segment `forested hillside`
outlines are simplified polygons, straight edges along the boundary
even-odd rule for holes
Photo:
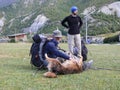
[[[85,19],[83,14],[82,14],[86,8],[90,7],[95,6],[95,12],[91,14],[91,16],[94,20],[94,22],[90,22],[92,21],[88,20],[88,34],[91,35],[95,35],[112,32],[115,32],[119,30],[120,18],[115,15],[107,15],[103,13],[98,13],[99,10],[102,6],[113,3],[114,2],[120,0],[14,0],[14,2],[4,3],[4,5],[0,7],[0,25],[1,23],[0,29],[1,35],[7,35],[15,33],[24,32],[28,33],[31,32],[37,31],[39,33],[51,33],[57,27],[64,33],[62,34],[66,34],[66,31],[64,31],[64,27],[61,26],[60,21],[66,16],[70,14],[70,7],[74,5],[76,5],[79,9],[79,14],[81,17],[84,23],[83,27],[81,28],[81,32],[83,36],[85,33]],[[6,2],[8,1],[6,0],[5,0]],[[2,5],[1,3],[0,5]]]

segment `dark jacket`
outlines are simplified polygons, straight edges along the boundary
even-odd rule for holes
[[[65,59],[69,59],[70,57],[64,53],[60,51],[57,49],[58,45],[58,43],[55,39],[51,39],[53,40],[48,41],[44,47],[43,50],[43,59],[45,59],[45,54],[46,52],[48,56],[52,58],[54,58],[61,57]]]
[[[61,24],[65,27],[69,29],[68,33],[72,35],[79,34],[80,34],[80,29],[83,23],[80,17],[78,16],[74,17],[71,15],[68,16],[62,20]]]

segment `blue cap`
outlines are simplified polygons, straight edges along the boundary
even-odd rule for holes
[[[72,6],[71,9],[72,14],[73,13],[77,10],[79,9],[75,6]]]

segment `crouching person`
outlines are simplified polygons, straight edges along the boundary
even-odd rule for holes
[[[55,58],[60,57],[64,59],[69,60],[70,58],[68,55],[63,52],[61,52],[58,48],[59,41],[61,40],[62,36],[61,31],[57,30],[55,30],[54,32],[53,30],[53,35],[52,39],[48,40],[47,37],[46,37],[42,35],[37,34],[32,37],[33,41],[34,41],[31,47],[30,51],[31,59],[31,63],[30,61],[31,65],[32,65],[38,68],[38,69],[45,68],[47,67],[48,63],[48,62],[45,57],[45,53],[46,55],[47,53],[48,57]]]
[[[44,61],[43,62],[44,66],[46,67],[48,64],[47,59],[46,61],[45,54],[46,54],[49,56],[47,57],[54,58],[60,57],[64,59],[69,60],[70,58],[68,55],[63,52],[61,52],[58,48],[59,41],[61,40],[62,36],[62,35],[61,31],[57,30],[53,31],[53,38],[49,41],[47,42],[43,48],[43,52],[42,50],[43,54],[42,56],[44,57],[42,57]]]

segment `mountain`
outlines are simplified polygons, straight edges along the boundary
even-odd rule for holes
[[[58,27],[63,33],[64,34],[66,34],[65,28],[61,26],[60,22],[64,17],[69,15],[70,13],[70,7],[74,5],[76,5],[79,9],[79,14],[81,17],[84,23],[83,28],[82,26],[81,31],[82,35],[85,35],[85,20],[84,15],[85,17],[85,12],[91,12],[91,10],[96,10],[87,17],[88,19],[88,34],[91,35],[95,35],[112,32],[116,32],[116,31],[120,30],[119,27],[120,20],[116,13],[110,15],[105,13],[108,11],[103,9],[104,6],[108,6],[113,3],[120,0],[0,0],[0,34],[3,35],[7,35],[15,33],[19,33],[23,32],[28,33],[50,33]]]
[[[8,6],[12,4],[13,3],[17,2],[17,0],[0,0],[0,8]]]

